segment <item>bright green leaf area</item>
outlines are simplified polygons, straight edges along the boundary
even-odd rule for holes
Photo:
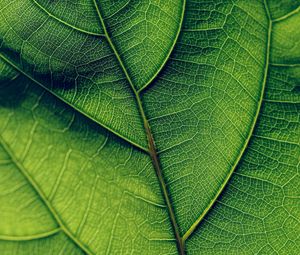
[[[200,254],[300,254],[300,248],[300,22],[300,1],[282,0],[215,0],[143,0],[139,1],[117,0],[60,0],[0,0],[0,255],[77,254]]]

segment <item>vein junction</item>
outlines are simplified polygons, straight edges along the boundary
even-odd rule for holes
[[[140,114],[144,124],[144,126],[148,141],[149,154],[151,158],[153,166],[155,170],[161,189],[168,211],[170,219],[175,236],[178,250],[181,255],[185,254],[184,247],[184,243],[182,238],[180,235],[179,228],[175,216],[174,210],[172,205],[170,199],[165,181],[163,175],[154,141],[150,126],[147,119],[142,103],[140,96],[140,93],[136,90],[134,85],[120,56],[111,39],[109,35],[100,10],[95,0],[93,0],[95,7],[97,12],[105,34],[107,40],[119,63],[130,85],[135,97]]]

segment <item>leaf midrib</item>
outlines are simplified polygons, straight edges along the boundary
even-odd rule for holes
[[[157,175],[161,188],[168,210],[171,222],[177,242],[178,249],[180,254],[184,254],[184,249],[182,241],[172,205],[169,196],[161,168],[150,127],[143,108],[140,96],[140,93],[154,80],[165,64],[174,48],[180,33],[183,21],[185,9],[186,0],[183,0],[182,13],[177,32],[173,43],[160,67],[150,80],[137,91],[123,63],[121,58],[114,45],[108,33],[103,19],[97,4],[95,0],[93,0],[96,10],[105,33],[104,36],[107,40],[117,59],[129,83],[134,94],[139,111],[144,124],[145,131],[148,141],[148,149],[132,141],[128,138],[120,134],[106,125],[94,119],[79,108],[72,105],[63,98],[55,93],[38,81],[33,77],[25,72],[10,60],[0,53],[0,57],[7,63],[16,69],[25,76],[42,87],[46,90],[77,111],[105,128],[136,147],[148,153],[152,160],[153,166]],[[15,163],[27,179],[31,185],[38,193],[49,209],[60,226],[73,241],[88,254],[92,253],[82,245],[62,223],[59,217],[38,186],[28,174],[25,169],[17,160],[13,155],[0,136],[0,141],[3,145]],[[62,23],[79,31],[87,34],[87,31],[79,29],[67,23],[56,17],[41,6],[34,0],[32,1],[51,17]],[[98,35],[102,36],[104,35],[100,34]]]
[[[82,111],[78,109],[50,90],[42,84],[26,73],[4,56],[0,54],[3,59],[23,74],[73,108],[90,119],[102,126],[134,146],[148,153],[150,156],[159,179],[162,190],[164,194],[164,198],[168,200],[167,205],[169,212],[174,215],[169,218],[174,218],[175,224],[172,222],[175,234],[178,232],[179,239],[178,237],[177,243],[180,254],[184,254],[184,243],[194,231],[211,208],[213,206],[217,199],[224,189],[241,159],[246,149],[253,134],[258,118],[262,104],[267,78],[269,66],[270,48],[271,41],[272,21],[266,0],[264,0],[264,4],[269,21],[268,34],[266,52],[266,58],[264,76],[260,97],[249,134],[237,159],[216,195],[201,215],[192,225],[188,231],[181,237],[179,231],[167,190],[158,158],[152,133],[142,105],[139,93],[149,85],[157,75],[167,61],[172,50],[169,53],[161,67],[151,80],[140,89],[136,90],[130,77],[107,31],[102,17],[95,0],[93,1],[104,30],[105,32],[105,36],[114,52],[117,59],[135,95],[139,110],[144,123],[145,131],[147,135],[149,146],[149,150],[137,144],[108,127],[96,120],[92,118]],[[34,181],[28,174],[24,168],[14,157],[12,152],[0,136],[0,141],[3,145],[15,163],[20,169],[21,171],[29,181],[29,182],[38,193],[41,198],[45,203],[64,232],[86,253],[92,255],[93,253],[86,248],[64,225],[60,218]],[[173,49],[178,37],[177,36],[171,49]],[[184,1],[184,7],[185,5],[185,0]]]
[[[137,91],[125,66],[117,50],[112,41],[108,32],[102,15],[98,5],[97,6],[96,0],[92,0],[94,4],[107,40],[119,63],[130,85],[131,89],[134,94],[136,101],[143,123],[148,142],[149,155],[152,161],[152,164],[155,170],[160,186],[163,197],[167,207],[169,216],[176,240],[178,251],[181,255],[185,254],[184,248],[184,244],[181,237],[178,225],[170,198],[168,192],[165,180],[164,179],[163,174],[155,145],[154,139],[151,130],[148,120],[146,116],[140,96],[140,92],[147,86],[147,84]],[[184,3],[182,12],[184,13],[185,7],[185,0],[183,0],[183,4]],[[181,31],[182,19],[178,30]]]

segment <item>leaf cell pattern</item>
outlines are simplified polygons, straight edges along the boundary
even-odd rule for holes
[[[300,160],[300,47],[299,43],[300,1],[188,0],[165,1],[151,0],[136,1],[110,0],[95,1],[2,0],[0,4],[0,214],[0,250],[2,254],[222,254],[299,254],[300,248],[299,172]]]

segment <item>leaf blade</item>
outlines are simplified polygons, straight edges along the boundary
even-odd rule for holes
[[[288,89],[281,89],[285,86],[268,77],[267,96],[262,103],[262,93],[266,78],[269,54],[264,54],[270,39],[270,29],[261,2],[234,2],[211,3],[206,5],[190,1],[187,6],[186,20],[176,46],[165,67],[152,83],[148,87],[137,92],[142,94],[143,104],[140,104],[151,125],[150,137],[154,136],[163,172],[163,181],[167,187],[181,232],[187,240],[187,252],[197,253],[199,248],[205,253],[210,254],[207,244],[216,243],[213,251],[218,253],[229,247],[231,252],[278,252],[299,248],[290,245],[286,248],[281,242],[276,243],[272,235],[271,217],[264,215],[270,228],[265,234],[259,232],[262,226],[257,219],[279,201],[275,199],[265,207],[260,204],[265,200],[264,196],[271,197],[269,190],[276,190],[282,198],[281,190],[263,175],[249,177],[248,170],[253,166],[246,161],[260,159],[260,151],[274,153],[274,147],[281,151],[286,150],[295,167],[297,156],[292,148],[297,148],[299,136],[297,123],[298,89],[294,82],[298,78],[297,62],[289,63],[290,58],[285,56],[285,63],[272,63],[269,74],[278,74],[280,79],[289,77]],[[137,212],[123,205],[123,196],[114,196],[112,200],[120,205],[112,210],[118,216],[106,221],[112,223],[111,235],[103,241],[107,253],[136,251],[142,247],[126,245],[120,249],[120,243],[114,241],[115,237],[123,238],[126,231],[120,231],[120,211],[128,213]],[[80,173],[78,166],[68,166],[70,162],[83,162],[85,157],[71,151],[69,145],[63,148],[64,161],[63,168],[55,172],[50,179],[55,179],[51,193],[43,183],[43,186],[50,200],[56,198],[62,187],[62,180],[66,183],[65,174],[76,170]],[[51,117],[50,110],[47,114],[53,121],[50,126],[39,114],[38,118],[44,128],[50,127],[52,133],[61,130],[68,130],[66,137],[70,137],[69,129],[74,125],[67,115],[50,107],[59,102],[51,97],[47,107],[66,120]],[[71,232],[77,235],[76,227],[88,229],[83,236],[79,235],[95,252],[99,251],[100,247],[88,241],[87,236],[96,232],[88,224],[88,214],[84,213],[80,224],[64,213],[64,218],[71,227]],[[254,236],[266,241],[243,247],[241,236],[251,236],[253,229],[239,221],[245,215],[250,216],[244,220],[259,230]],[[141,205],[135,200],[141,200],[152,206],[165,207],[158,199],[159,192],[155,189],[154,201],[145,196],[145,190],[133,196],[132,207]],[[86,184],[89,200],[93,202],[95,196],[107,193],[96,188],[98,181],[104,186],[105,181],[97,177]],[[89,171],[80,177],[84,179],[90,174],[91,169],[103,170],[105,165],[110,170],[116,162],[109,162],[104,157],[112,157],[107,153],[100,158],[105,162],[94,167],[86,163],[80,167]],[[131,149],[128,157],[121,165],[134,164],[133,171],[154,170],[149,167],[141,168],[133,163],[141,154],[127,144],[123,146]],[[157,231],[154,233],[164,236],[157,238],[164,244],[162,249],[167,253],[173,252],[174,242],[170,245],[166,243],[170,238],[170,226],[165,225],[169,233]],[[204,241],[211,229],[217,234],[221,228],[224,235],[222,241]],[[271,42],[278,53],[272,50],[271,59],[280,57],[282,47],[279,36]],[[23,153],[18,152],[18,147],[13,147],[18,158],[30,155],[32,141],[25,136],[27,143]],[[263,211],[256,214],[242,199],[243,190],[249,193],[248,200]],[[144,244],[152,250],[142,251],[151,254],[154,250],[162,252],[154,239]],[[101,150],[110,151],[116,161],[121,155],[102,141]],[[95,146],[84,142],[85,146],[77,144],[80,150],[93,150]],[[232,173],[248,143],[249,147],[238,166],[238,173]],[[262,109],[257,126],[249,144],[249,138],[252,134],[261,104]],[[36,89],[28,93],[35,98],[39,93],[43,103],[48,102]],[[229,219],[230,212],[241,227],[237,230]],[[275,32],[283,33],[285,25],[275,25]],[[222,223],[220,215],[224,210],[226,217],[226,227]],[[238,248],[232,246],[234,236],[242,246]],[[288,54],[297,60],[297,47]],[[190,224],[194,227],[187,236],[183,234]],[[108,139],[112,143],[123,144],[118,138]],[[284,214],[273,207],[276,218]],[[272,133],[268,128],[271,119],[277,120],[272,125]],[[290,201],[297,198],[297,194],[292,192],[289,197]],[[238,198],[231,198],[236,185]],[[33,127],[30,133],[38,137],[38,133]],[[66,209],[58,203],[59,211],[63,213]],[[202,211],[201,219],[193,225],[194,221]],[[12,54],[5,48],[7,57],[14,58]],[[260,189],[250,193],[251,185]],[[12,143],[11,137],[5,133],[5,139]],[[148,190],[152,188],[152,183],[145,184]],[[134,239],[142,237],[139,232],[135,237],[131,235]],[[161,221],[165,222],[167,218],[164,213]],[[34,173],[39,182],[43,182],[38,175]],[[285,226],[286,231],[292,230],[289,225]],[[263,242],[269,242],[269,236],[272,242],[265,246]],[[260,37],[267,34],[268,41]],[[277,118],[280,112],[284,113],[283,117]],[[225,186],[219,200],[215,201]],[[217,235],[211,234],[214,240],[218,239]],[[28,164],[29,172],[35,171]],[[279,125],[287,125],[286,131]],[[58,150],[62,149],[62,145],[56,145]],[[188,197],[191,187],[194,192]],[[86,206],[89,210],[91,205],[89,201]],[[138,214],[137,220],[145,217]],[[155,220],[151,218],[148,223],[152,224]],[[131,187],[127,182],[123,188]],[[127,134],[132,135],[131,131],[127,128]],[[296,240],[288,237],[287,242]],[[130,83],[132,75],[127,74]],[[291,16],[283,21],[296,18]],[[128,73],[124,64],[123,72]],[[77,131],[81,130],[77,121]],[[294,130],[289,135],[284,132]],[[209,207],[213,208],[206,216]],[[266,117],[270,111],[272,117]],[[196,233],[191,235],[198,225]],[[221,182],[221,189],[216,188]],[[283,173],[286,169],[279,167]],[[157,214],[156,210],[149,215]],[[119,180],[127,178],[123,175]],[[147,230],[154,231],[150,226]],[[103,121],[105,115],[99,118]],[[135,86],[131,86],[136,93]],[[23,122],[28,122],[30,117]],[[224,185],[229,180],[229,185]],[[169,100],[166,95],[171,96]],[[43,171],[47,173],[46,167]],[[208,141],[209,136],[212,142]]]

